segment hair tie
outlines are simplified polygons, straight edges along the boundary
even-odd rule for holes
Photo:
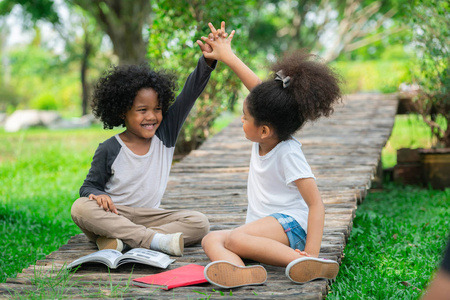
[[[284,75],[283,70],[279,70],[281,71],[275,72],[276,76],[274,80],[277,81],[282,81],[283,83],[283,88],[285,88],[289,86],[291,77],[289,76]]]

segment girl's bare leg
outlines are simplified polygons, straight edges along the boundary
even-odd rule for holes
[[[230,230],[223,230],[219,231],[213,231],[209,233],[203,238],[202,242],[202,246],[206,254],[211,261],[224,260],[239,266],[244,266],[242,259],[235,253],[225,248],[225,242],[228,236],[232,231]]]
[[[266,264],[277,266],[287,266],[291,261],[300,257],[299,253],[289,247],[289,240],[281,224],[273,217],[269,216],[244,225],[230,232],[225,242],[225,248],[241,257],[251,259]]]
[[[283,228],[274,217],[266,217],[244,225],[233,230],[211,232],[203,239],[202,244],[204,250],[211,261],[224,260],[240,266],[245,266],[241,258],[247,258],[270,265],[281,266],[287,266],[291,261],[300,257],[299,253],[289,247],[289,242],[286,234]]]

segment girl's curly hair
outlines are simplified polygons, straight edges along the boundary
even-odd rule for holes
[[[280,140],[286,140],[306,122],[315,120],[322,116],[328,116],[333,113],[333,105],[341,100],[342,95],[339,86],[341,82],[341,78],[333,70],[323,63],[319,61],[319,57],[301,50],[285,55],[282,60],[274,64],[271,69],[274,73],[272,78],[255,87],[247,97],[247,105],[249,112],[255,120],[257,126],[265,123],[271,125],[274,129]],[[276,76],[275,73],[282,70],[283,74],[290,77],[290,84],[284,89],[282,81],[274,80]]]
[[[93,95],[93,100],[92,104],[93,114],[101,120],[105,129],[110,129],[120,125],[125,126],[123,116],[132,106],[138,91],[144,88],[152,88],[157,92],[159,102],[162,107],[163,115],[166,113],[169,107],[175,101],[175,92],[178,88],[175,75],[164,70],[158,71],[152,70],[145,63],[140,65],[134,65],[112,66],[105,71],[96,83]]]

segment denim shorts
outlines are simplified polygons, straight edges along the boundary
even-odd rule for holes
[[[306,242],[306,237],[307,235],[304,230],[293,217],[284,214],[278,213],[274,213],[270,215],[277,219],[284,229],[289,241],[290,247],[293,249],[298,249],[302,251],[304,250]]]

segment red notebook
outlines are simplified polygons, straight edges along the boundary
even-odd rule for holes
[[[207,282],[207,281],[204,275],[204,266],[194,264],[190,264],[178,268],[156,274],[146,276],[134,279],[133,280],[133,285],[141,287],[158,287],[167,290],[177,287],[179,287],[203,283]]]

